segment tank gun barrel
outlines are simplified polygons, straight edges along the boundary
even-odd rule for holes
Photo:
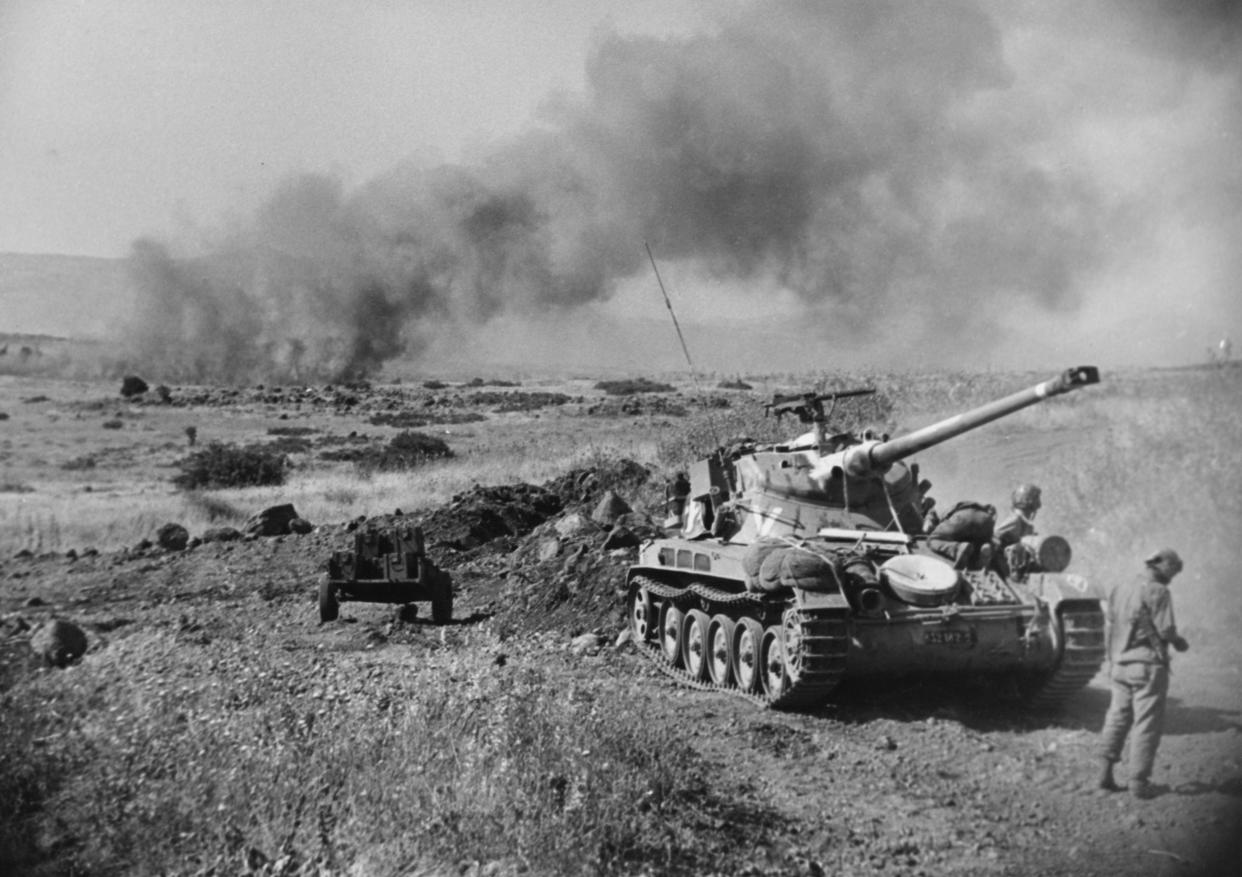
[[[1068,369],[1055,377],[1028,388],[896,438],[881,442],[863,442],[824,459],[815,469],[817,478],[829,474],[833,468],[840,468],[850,475],[861,476],[885,470],[895,462],[1049,398],[1100,382],[1099,371],[1095,366],[1081,366]]]

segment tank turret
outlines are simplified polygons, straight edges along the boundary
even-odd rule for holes
[[[707,532],[743,543],[774,534],[802,537],[826,527],[921,533],[930,484],[920,479],[918,467],[902,462],[912,455],[1052,397],[1099,382],[1098,369],[1082,365],[1016,393],[895,438],[832,432],[823,403],[876,392],[872,389],[855,389],[832,393],[777,397],[765,407],[778,416],[793,413],[813,429],[784,443],[762,445],[747,443],[723,450],[691,467],[690,499],[684,532],[688,537]]]
[[[822,457],[812,473],[813,477],[826,478],[839,469],[854,477],[883,472],[894,463],[998,419],[1055,396],[1099,382],[1098,368],[1091,366],[1079,366],[1065,371],[1052,379],[900,437],[885,441],[866,441]]]
[[[994,508],[964,502],[929,534],[923,530],[932,501],[912,455],[1044,400],[1100,381],[1097,368],[1083,365],[1010,395],[896,438],[833,431],[824,404],[875,392],[870,388],[775,397],[766,410],[779,416],[794,414],[812,429],[785,442],[763,444],[743,439],[695,463],[676,491],[677,509],[684,508],[679,534],[645,543],[629,575],[628,615],[634,639],[654,661],[698,686],[735,692],[777,708],[807,708],[823,702],[844,676],[875,677],[928,673],[996,674],[1011,677],[1030,703],[1050,707],[1084,685],[1096,674],[1104,656],[1101,590],[1063,569],[1069,555],[1064,539],[1038,552],[1042,568],[1013,575],[991,543]]]

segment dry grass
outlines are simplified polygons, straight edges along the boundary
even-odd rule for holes
[[[484,631],[451,653],[419,648],[379,676],[336,654],[294,660],[271,653],[260,639],[235,630],[207,645],[193,645],[166,633],[144,632],[125,637],[66,673],[41,675],[5,695],[0,731],[0,862],[8,873],[158,874],[163,873],[292,873],[406,873],[418,864],[481,861],[537,873],[633,873],[654,867],[687,874],[700,852],[694,843],[678,844],[677,825],[722,805],[712,799],[690,749],[656,737],[633,710],[596,693],[588,680],[567,690],[549,682],[541,660],[499,672],[490,657],[499,643]],[[54,812],[55,820],[34,820],[42,833],[29,834],[30,816]]]
[[[162,616],[123,629],[68,671],[26,673],[0,695],[0,871],[17,874],[309,873],[399,873],[459,869],[462,862],[496,862],[500,873],[732,873],[745,866],[749,852],[738,844],[762,835],[763,812],[724,811],[725,790],[684,747],[653,734],[633,700],[614,700],[597,681],[607,664],[586,665],[534,638],[502,641],[486,627],[465,629],[450,647],[432,637],[376,655],[330,651],[291,646],[281,620],[309,613],[303,584],[267,587],[264,615],[205,597],[193,610],[202,638]],[[186,412],[153,410],[113,435],[93,470],[64,469],[58,464],[84,452],[78,437],[99,435],[98,417],[47,442],[50,402],[32,416],[8,401],[0,482],[30,484],[35,492],[0,494],[0,552],[130,545],[170,519],[197,531],[278,502],[291,502],[312,522],[341,521],[360,514],[432,508],[476,484],[538,483],[609,454],[672,464],[686,430],[711,431],[706,414],[685,422],[572,416],[506,416],[444,432],[458,456],[409,472],[361,476],[350,466],[320,468],[301,460],[284,486],[192,494],[175,492],[153,460],[176,458],[183,445],[164,446],[185,426]],[[1074,570],[1107,583],[1134,572],[1151,544],[1174,544],[1189,561],[1176,598],[1185,631],[1198,649],[1197,626],[1225,614],[1238,627],[1233,541],[1242,516],[1242,385],[1231,371],[1126,374],[1090,391],[1012,418],[1006,428],[1020,434],[1054,431],[1074,438],[1039,466],[1046,504],[1075,546]],[[941,376],[924,384],[863,376],[893,401],[893,422],[908,428],[1028,384],[1025,376]],[[246,441],[271,427],[270,418],[240,414],[212,428],[233,440]],[[354,426],[327,418],[307,425],[340,431]],[[494,660],[501,647],[511,656],[503,669]],[[738,819],[752,820],[746,831],[731,831]]]

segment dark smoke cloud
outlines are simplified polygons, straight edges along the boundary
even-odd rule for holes
[[[865,338],[897,311],[917,314],[928,332],[989,329],[999,308],[1016,302],[1069,311],[1079,304],[1083,279],[1099,266],[1118,207],[1071,164],[1049,159],[1037,107],[1011,104],[1013,84],[999,24],[984,6],[962,1],[937,3],[760,3],[720,22],[712,33],[666,39],[601,32],[589,58],[584,94],[550,100],[532,130],[471,167],[399,168],[350,193],[332,179],[310,176],[287,181],[251,223],[203,257],[179,260],[157,243],[137,242],[131,262],[142,296],[135,333],[142,358],[195,379],[293,381],[363,377],[398,355],[417,355],[440,326],[588,305],[609,298],[620,281],[646,269],[644,241],[707,278],[750,282],[759,296],[783,288],[836,321],[838,331]],[[1236,38],[1219,36],[1228,3],[1152,4],[1141,5],[1127,24],[1165,53],[1203,53],[1203,64],[1224,64]]]

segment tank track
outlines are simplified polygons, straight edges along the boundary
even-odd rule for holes
[[[810,709],[822,705],[844,676],[849,645],[848,615],[847,610],[797,607],[791,599],[779,602],[783,617],[795,612],[799,645],[797,675],[792,678],[787,674],[779,691],[750,692],[742,689],[731,672],[728,685],[696,679],[684,667],[670,663],[655,639],[635,640],[640,652],[666,674],[693,688],[730,694],[768,708],[784,710]],[[628,605],[632,605],[638,588],[645,588],[652,596],[685,608],[704,602],[715,612],[747,616],[744,607],[774,609],[772,598],[749,592],[735,593],[718,590],[700,582],[693,582],[684,587],[668,585],[637,575],[630,583]]]
[[[1086,686],[1099,671],[1106,654],[1104,613],[1099,606],[1081,607],[1070,606],[1059,611],[1063,640],[1061,657],[1055,670],[1036,685],[1027,699],[1029,708],[1046,710],[1058,707],[1072,694]]]

